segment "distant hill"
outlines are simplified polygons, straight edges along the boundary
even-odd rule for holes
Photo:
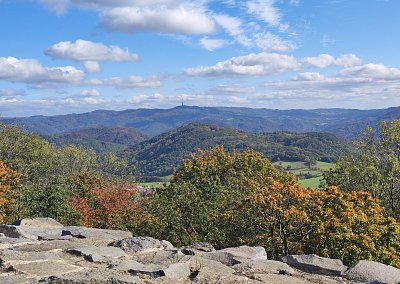
[[[400,118],[400,107],[386,109],[366,110],[344,109],[284,110],[220,107],[209,107],[181,106],[169,109],[143,109],[116,111],[99,110],[87,113],[52,116],[36,116],[21,118],[5,118],[4,122],[22,125],[28,130],[45,135],[61,134],[89,127],[121,127],[134,128],[151,137],[171,130],[177,127],[193,122],[209,123],[217,125],[236,128],[251,132],[269,132],[280,131],[303,132],[329,132],[341,137],[352,138],[358,135],[367,124],[376,125],[382,120]]]
[[[121,151],[136,144],[146,140],[148,137],[135,128],[109,127],[87,127],[78,130],[63,134],[44,137],[52,143],[58,146],[65,146],[71,144],[83,145],[85,147],[94,149],[98,152],[117,151]]]
[[[183,126],[140,143],[123,152],[123,156],[128,158],[136,163],[141,175],[147,178],[153,176],[166,176],[171,174],[179,165],[183,158],[187,158],[198,148],[205,149],[209,149],[219,144],[223,144],[227,150],[233,149],[242,150],[249,148],[262,152],[266,157],[273,161],[279,160],[290,161],[302,161],[317,160],[330,162],[336,160],[341,153],[347,150],[346,142],[338,138],[331,134],[323,133],[300,133],[286,132],[264,133],[250,133],[239,130],[215,125],[196,123],[192,123]]]

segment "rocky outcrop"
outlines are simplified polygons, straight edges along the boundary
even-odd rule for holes
[[[321,283],[400,283],[400,269],[369,261],[361,261],[354,267],[347,269],[340,261],[324,258],[314,255],[294,255],[285,257],[282,262],[268,259],[264,248],[245,246],[215,250],[209,243],[197,243],[191,246],[176,249],[170,242],[147,237],[133,237],[129,232],[76,227],[65,227],[54,220],[48,218],[26,219],[12,225],[0,225],[0,284],[11,284],[51,283],[60,284],[139,284],[222,283],[241,283],[245,284],[266,283],[286,283],[290,284]]]

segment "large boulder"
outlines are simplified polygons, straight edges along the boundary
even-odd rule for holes
[[[400,269],[377,262],[371,261],[361,260],[352,268],[345,272],[345,277],[351,280],[372,283],[379,283],[396,284],[400,283]]]
[[[121,240],[132,236],[132,233],[127,231],[117,230],[100,229],[94,228],[79,227],[75,226],[68,227],[64,227],[62,231],[62,236],[70,236],[81,239],[88,239],[104,241],[109,242]]]
[[[129,237],[112,243],[110,245],[121,248],[123,250],[128,253],[134,254],[139,253],[145,253],[152,252],[160,250],[169,249],[174,249],[171,243],[167,241],[162,241],[155,239],[151,237]]]
[[[267,259],[267,255],[265,250],[263,247],[255,246],[257,247],[243,246],[238,247],[233,247],[220,250],[211,253],[207,253],[202,255],[204,258],[214,260],[222,263],[228,266],[230,266],[251,260]]]
[[[181,248],[181,252],[186,255],[195,255],[196,252],[213,252],[217,251],[215,249],[210,243],[206,242],[197,242],[195,244]]]
[[[331,259],[318,256],[314,254],[310,254],[308,255],[289,255],[282,258],[282,261],[288,264],[293,267],[306,272],[315,273],[326,275],[335,275],[339,276],[343,274],[343,273],[347,268],[347,266],[343,265],[342,261],[338,259]]]
[[[117,259],[124,258],[128,255],[122,250],[118,248],[114,247],[107,247],[85,246],[80,246],[82,247],[78,247],[72,248],[67,250],[68,253],[79,256],[83,256],[85,260],[87,260],[93,262],[108,262],[113,259]]]
[[[11,225],[7,225],[3,224],[0,225],[0,232],[3,236],[13,238],[22,238],[34,240],[47,239],[55,239],[61,237],[63,225],[51,218],[35,218],[33,219],[23,219],[16,222]]]
[[[248,276],[252,276],[256,274],[278,274],[291,275],[296,274],[295,270],[291,267],[285,263],[278,261],[263,259],[258,260],[252,260],[238,264],[237,264],[232,267],[236,272],[238,274]]]

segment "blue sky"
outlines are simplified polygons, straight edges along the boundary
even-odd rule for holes
[[[400,106],[400,41],[398,30],[400,26],[400,0],[228,0],[217,1],[207,0],[194,1],[186,0],[0,0],[0,116],[6,117],[44,114],[48,115],[90,111],[96,109],[167,108],[179,105],[182,97],[186,105],[213,106],[238,106],[282,109],[305,108],[329,108],[334,107],[367,109]]]

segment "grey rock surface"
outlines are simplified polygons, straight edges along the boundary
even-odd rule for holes
[[[327,284],[394,283],[400,279],[399,269],[375,262],[361,261],[342,276],[338,276],[344,267],[340,261],[323,258],[313,255],[288,256],[284,258],[287,263],[267,259],[264,248],[244,246],[213,251],[212,245],[197,243],[194,256],[190,250],[194,245],[186,247],[188,255],[183,254],[181,249],[174,248],[171,243],[147,237],[134,237],[128,232],[86,228],[82,227],[64,227],[52,219],[39,218],[41,219],[25,219],[14,225],[0,225],[6,233],[0,234],[0,284],[31,284],[35,283],[70,284],[213,284],[249,284],[272,283],[304,284],[311,283]],[[31,239],[25,238],[25,234],[30,235]]]
[[[195,244],[181,248],[182,253],[186,255],[195,255],[196,252],[213,252],[217,251],[215,249],[210,243],[206,242],[196,242]]]
[[[156,251],[165,249],[165,247],[169,245],[159,240],[155,239],[151,237],[129,237],[123,239],[119,241],[114,242],[110,245],[120,248],[126,252],[135,254],[136,253],[143,253]]]
[[[282,258],[282,261],[290,265],[291,266],[306,272],[316,273],[320,274],[329,275],[342,275],[347,268],[347,266],[343,265],[342,261],[338,259],[331,259],[322,257],[312,254],[308,255],[289,255]]]
[[[400,269],[372,261],[361,260],[352,268],[345,272],[345,277],[351,280],[372,283],[379,283],[396,284],[400,283]]]
[[[267,259],[267,255],[264,248],[260,247],[241,246],[237,247],[228,248],[216,251],[217,252],[208,253],[201,255],[205,258],[217,261],[229,266],[230,266],[251,260],[260,259]]]
[[[112,259],[124,258],[128,255],[122,250],[118,248],[114,247],[106,247],[86,246],[80,246],[82,247],[78,247],[67,249],[68,253],[80,256],[82,256],[87,260],[93,262],[106,262],[111,260]]]
[[[293,275],[297,273],[294,269],[285,263],[278,261],[263,259],[259,260],[252,260],[235,265],[232,267],[237,274],[243,275],[251,277],[252,275],[259,274],[274,274],[289,275]]]

